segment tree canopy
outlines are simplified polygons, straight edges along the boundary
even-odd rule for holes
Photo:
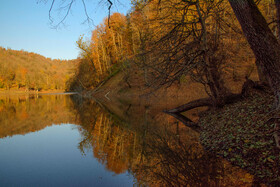
[[[53,60],[31,52],[27,52],[22,50],[20,51],[10,49],[6,49],[1,47],[0,50],[0,89],[6,89],[4,90],[14,89],[26,91],[33,90],[67,90],[67,82],[72,75],[74,70],[73,70],[77,61],[78,60],[65,60],[55,59]]]

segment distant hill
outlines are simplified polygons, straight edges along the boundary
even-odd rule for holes
[[[27,91],[34,90],[38,91],[57,90],[67,90],[67,82],[72,75],[74,71],[75,65],[78,61],[77,59],[73,60],[67,60],[51,59],[35,53],[30,52],[7,49],[0,47],[0,90],[22,90]]]

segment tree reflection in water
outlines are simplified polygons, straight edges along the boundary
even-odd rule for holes
[[[74,116],[73,109],[73,105],[72,101],[69,96],[63,95],[40,95],[0,95],[0,139],[9,136],[19,135],[19,134],[23,135],[31,132],[35,132],[43,129],[47,127],[56,124],[70,123],[75,124],[76,122]]]
[[[199,134],[191,129],[178,122],[168,115],[161,113],[157,113],[144,106],[131,106],[122,108],[130,108],[130,112],[110,111],[114,107],[108,108],[101,108],[94,100],[80,99],[75,99],[74,105],[77,111],[81,124],[80,132],[83,138],[78,147],[84,155],[86,149],[92,149],[94,156],[109,170],[119,174],[128,171],[137,179],[138,183],[151,186],[247,186],[251,186],[253,179],[251,175],[240,169],[232,166],[227,162],[204,151],[199,142]]]

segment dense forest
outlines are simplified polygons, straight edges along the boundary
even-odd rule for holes
[[[57,59],[53,60],[31,52],[13,50],[0,47],[0,90],[18,90],[27,92],[32,90],[37,91],[62,90],[67,90],[67,82],[72,75],[74,71],[75,65],[78,60],[61,60]]]
[[[211,105],[222,105],[227,101],[225,97],[236,91],[234,82],[242,80],[244,82],[245,78],[249,78],[257,80],[252,72],[257,71],[257,77],[259,77],[261,82],[267,82],[255,56],[242,32],[242,29],[228,1],[219,0],[213,1],[198,1],[194,3],[182,1],[136,1],[132,1],[132,7],[130,12],[126,16],[119,13],[112,14],[93,30],[91,40],[87,41],[81,37],[77,42],[78,46],[81,50],[81,62],[76,72],[76,76],[72,79],[71,89],[82,90],[88,90],[96,88],[110,77],[121,70],[125,73],[124,82],[130,88],[129,73],[137,65],[138,73],[141,74],[146,86],[157,89],[163,86],[183,82],[186,78],[202,84],[211,99]],[[276,11],[275,5],[273,1],[260,1],[257,6],[266,19],[272,32],[277,36],[277,23],[275,19]]]
[[[262,0],[258,1],[248,0],[237,1],[231,0],[194,0],[190,1],[182,0],[161,0],[157,1],[133,0],[131,11],[126,15],[115,13],[111,15],[93,30],[91,40],[86,40],[82,37],[76,42],[81,50],[81,61],[73,79],[70,88],[74,90],[95,90],[94,94],[111,102],[113,97],[121,95],[127,97],[136,95],[124,93],[137,87],[141,97],[163,88],[176,85],[175,92],[182,92],[186,99],[175,108],[167,108],[165,112],[175,117],[191,128],[198,127],[201,131],[200,138],[205,148],[219,154],[228,159],[232,163],[246,169],[256,176],[259,181],[279,186],[279,173],[280,125],[279,121],[280,97],[280,48],[279,44],[280,32],[280,5],[279,1]],[[185,117],[186,112],[197,108],[207,106],[209,110],[200,113],[198,122]],[[170,97],[165,97],[156,93],[154,99],[165,103]],[[190,100],[190,94],[195,89],[199,99]],[[192,86],[189,82],[195,82],[197,86]],[[203,86],[204,91],[196,89]],[[182,84],[187,89],[181,89]],[[121,87],[116,93],[117,87]]]
[[[78,147],[83,155],[87,149],[92,149],[94,157],[110,171],[118,174],[130,171],[141,185],[162,186],[181,186],[205,184],[209,186],[263,186],[267,185],[280,186],[280,69],[280,0],[131,0],[131,9],[126,15],[119,13],[111,13],[110,9],[115,1],[103,0],[108,3],[109,14],[101,23],[94,28],[89,39],[82,35],[76,43],[81,52],[76,60],[53,60],[34,53],[0,48],[0,90],[39,91],[62,90],[80,92],[64,100],[59,96],[53,96],[49,101],[38,95],[12,99],[8,97],[0,98],[0,119],[3,123],[3,128],[0,132],[0,137],[22,134],[41,129],[53,123],[75,122],[80,124],[79,130],[82,136]],[[75,0],[52,0],[49,15],[50,20],[53,9],[63,9],[66,13],[59,23],[63,23],[71,10]],[[29,127],[30,122],[43,120],[47,121],[42,126],[34,125]],[[88,20],[87,4],[81,0]],[[68,109],[58,117],[56,113],[64,108]],[[216,159],[216,154],[227,160],[220,162]],[[18,120],[11,123],[8,117]],[[229,163],[237,167],[228,167]],[[13,105],[18,105],[17,111]],[[35,103],[39,107],[32,107]]]

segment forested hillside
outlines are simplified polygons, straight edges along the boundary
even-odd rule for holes
[[[76,43],[81,52],[76,60],[54,60],[29,52],[0,48],[0,90],[18,90],[22,92],[65,90],[79,92],[72,97],[73,101],[57,94],[47,98],[36,94],[13,99],[9,97],[0,98],[0,122],[3,123],[0,133],[0,137],[4,137],[39,130],[54,123],[79,122],[82,139],[78,146],[82,154],[87,154],[89,147],[98,161],[106,166],[107,170],[117,174],[129,172],[143,185],[160,186],[200,186],[206,186],[280,186],[280,21],[280,0],[131,0],[131,9],[126,15],[112,12],[111,7],[123,1],[100,0],[98,5],[107,5],[108,16],[92,30],[90,38],[81,36]],[[89,7],[94,5],[85,0],[49,0],[49,22],[53,22],[52,11],[59,10],[60,20],[55,28],[63,24],[76,3],[80,1],[86,19],[84,23],[91,23]],[[220,162],[216,159],[217,155],[224,158],[233,165],[245,170],[247,173],[227,169],[225,162]],[[31,124],[42,120],[46,123]]]
[[[75,66],[78,60],[61,60],[57,59],[53,60],[37,54],[30,52],[7,49],[0,47],[0,90],[14,90],[29,91],[33,90],[37,91],[60,90],[67,90],[67,82],[73,74]]]
[[[227,0],[196,0],[192,1],[168,0],[153,1],[139,0],[133,0],[131,12],[126,15],[115,13],[105,20],[93,30],[91,41],[85,41],[82,36],[77,43],[81,51],[81,62],[71,84],[71,89],[95,90],[94,95],[107,101],[111,104],[114,98],[120,96],[119,100],[124,103],[132,103],[128,99],[143,98],[156,90],[166,91],[165,87],[169,88],[175,85],[174,94],[160,94],[153,92],[156,101],[164,103],[181,94],[185,100],[176,107],[164,111],[180,120],[189,127],[198,127],[202,128],[201,139],[205,147],[218,153],[240,167],[245,168],[255,175],[257,181],[279,186],[279,162],[280,134],[279,130],[280,88],[280,49],[279,45],[280,31],[280,10],[279,1]],[[185,113],[203,106],[210,109],[201,116],[198,122],[187,118]],[[138,103],[149,107],[152,102],[148,99],[148,104],[142,100]]]
[[[246,77],[257,81],[259,76],[261,81],[265,81],[261,71],[257,68],[255,58],[253,53],[232,10],[228,1],[222,1],[218,0],[213,2],[201,1],[197,3],[187,3],[183,1],[142,1],[132,1],[132,10],[126,16],[118,13],[112,14],[109,19],[107,18],[92,31],[92,36],[90,41],[85,41],[82,36],[77,42],[78,46],[81,50],[81,62],[75,76],[71,82],[71,89],[76,90],[89,90],[97,87],[121,69],[126,74],[122,84],[130,88],[134,78],[131,76],[131,72],[137,72],[139,78],[143,79],[145,85],[156,89],[174,83],[181,83],[190,79],[203,85],[206,91],[212,99],[215,104],[223,103],[224,96],[231,92],[236,92],[236,81],[240,89]],[[258,6],[267,20],[272,31],[276,34],[275,12],[276,12],[273,1],[259,1]]]

